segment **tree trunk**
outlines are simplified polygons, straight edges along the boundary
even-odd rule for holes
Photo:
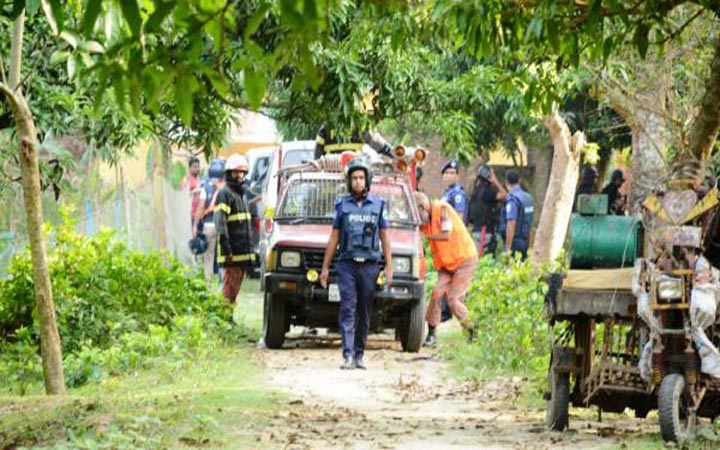
[[[19,86],[23,34],[24,30],[24,12],[14,22],[11,49],[11,58],[9,70],[8,85],[0,84],[0,92],[4,93],[13,111],[18,142],[24,201],[33,267],[33,277],[40,336],[40,346],[46,394],[63,394],[65,389],[60,340],[55,315],[50,278],[48,269],[42,206],[38,156],[37,151],[37,133],[31,113]]]
[[[667,125],[664,119],[657,114],[639,106],[634,112],[628,122],[632,131],[632,177],[628,205],[631,213],[638,212],[642,202],[651,191],[662,186],[664,181],[668,179],[669,173],[664,157],[668,143]]]
[[[528,151],[528,162],[533,169],[533,179],[532,192],[535,203],[535,220],[538,221],[542,215],[543,207],[550,178],[553,154],[551,146],[548,146],[547,141],[543,143],[538,142],[534,146],[539,150],[532,150]]]
[[[579,162],[581,150],[585,143],[584,134],[579,131],[572,136],[566,123],[556,110],[543,120],[550,133],[554,147],[551,173],[539,223],[535,236],[532,252],[532,261],[535,268],[546,263],[552,263],[559,255],[564,243],[572,211],[572,207],[579,171]]]
[[[693,123],[689,136],[688,149],[691,155],[701,160],[705,166],[708,161],[719,131],[720,131],[720,37],[716,42],[714,53],[710,68],[710,73],[706,82],[706,90],[704,94],[700,110]]]

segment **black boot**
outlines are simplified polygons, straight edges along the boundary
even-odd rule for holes
[[[435,327],[429,326],[428,329],[429,330],[426,339],[423,344],[423,347],[427,347],[434,348],[436,345],[436,340]]]

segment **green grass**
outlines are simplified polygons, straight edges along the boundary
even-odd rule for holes
[[[0,397],[0,448],[28,446],[80,448],[117,447],[139,447],[150,448],[207,445],[216,448],[236,448],[254,441],[257,429],[267,424],[267,414],[278,408],[278,403],[282,396],[263,387],[249,349],[232,349],[224,348],[203,359],[183,362],[160,360],[155,362],[152,369],[122,377],[110,378],[103,382],[78,389],[61,398],[38,397]]]
[[[260,371],[254,361],[252,345],[259,335],[262,313],[262,298],[257,280],[246,280],[234,314],[236,322],[243,324],[242,333],[249,331],[248,337],[242,336],[239,345],[229,343],[194,357],[180,360],[164,357],[148,360],[141,370],[126,375],[107,378],[71,391],[65,397],[47,397],[40,394],[42,386],[37,386],[36,395],[24,396],[0,396],[0,449],[22,447],[69,448],[166,448],[173,447],[237,448],[258,447],[256,436],[268,425],[271,414],[286,404],[284,396],[264,386]]]

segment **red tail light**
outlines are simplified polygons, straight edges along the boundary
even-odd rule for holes
[[[269,234],[270,233],[271,233],[273,225],[273,221],[270,219],[264,219],[265,225],[264,223],[265,232]]]

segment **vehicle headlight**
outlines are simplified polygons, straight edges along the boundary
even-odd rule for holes
[[[300,267],[301,261],[301,256],[299,252],[295,251],[285,251],[281,253],[280,264],[282,267],[291,268],[295,268]]]
[[[409,274],[411,270],[411,258],[404,256],[395,256],[392,258],[393,274]]]
[[[658,281],[657,288],[658,298],[666,300],[673,299],[677,299],[682,298],[683,294],[682,289],[682,280],[678,278],[666,278]]]

